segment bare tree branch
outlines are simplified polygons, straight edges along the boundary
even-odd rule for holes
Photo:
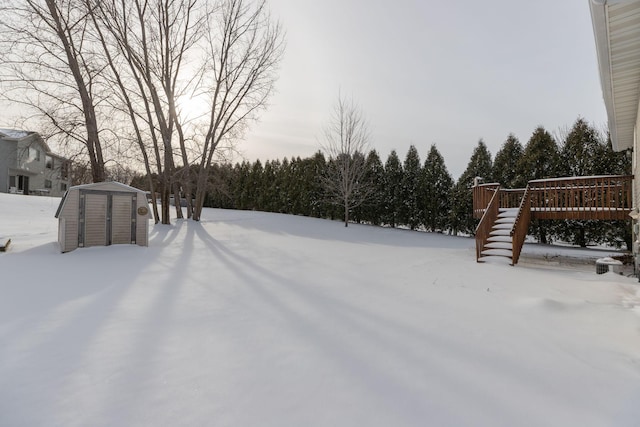
[[[361,205],[371,196],[372,187],[365,181],[366,169],[365,154],[368,149],[369,132],[367,123],[359,107],[352,101],[347,100],[339,93],[334,111],[324,130],[324,140],[322,147],[328,158],[328,165],[327,174],[323,179],[329,202],[340,205],[344,208],[344,219],[345,227],[348,226],[350,210]]]

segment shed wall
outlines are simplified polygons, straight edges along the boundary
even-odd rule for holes
[[[132,198],[133,194],[129,195],[114,195],[112,199],[112,244],[131,244],[132,240],[131,236],[132,232]]]
[[[108,231],[112,232],[110,244],[131,244],[132,221],[135,217],[135,243],[141,246],[148,246],[148,228],[149,214],[143,215],[138,214],[138,208],[143,207],[150,210],[144,193],[132,191],[129,193],[120,186],[109,183],[99,183],[89,188],[71,188],[68,192],[62,209],[59,213],[59,241],[62,252],[70,252],[78,247],[80,220],[80,191],[86,189],[84,207],[85,211],[84,236],[85,247],[94,246],[101,246],[109,244]],[[107,217],[108,205],[108,195],[111,195],[111,217],[109,221]],[[131,204],[135,195],[136,201],[135,205]]]
[[[97,194],[85,194],[85,247],[96,246],[103,246],[107,244],[106,217],[107,219],[107,195]]]
[[[136,243],[141,246],[148,246],[149,220],[149,214],[145,215],[141,215],[137,213],[137,208],[145,207],[149,213],[149,207],[148,203],[144,194],[138,194],[137,201],[136,216],[137,214],[136,231]]]
[[[79,201],[79,192],[76,190],[72,190],[67,193],[64,209],[60,213],[59,219],[64,219],[65,225],[64,236],[64,240],[61,244],[61,248],[62,252],[68,252],[78,248],[78,231],[79,215],[78,211]]]

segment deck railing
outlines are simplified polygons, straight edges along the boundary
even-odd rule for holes
[[[616,176],[602,176],[563,178],[530,181],[532,214],[534,218],[543,219],[584,219],[605,220],[628,219],[628,214],[632,208],[632,175],[618,175]]]
[[[500,203],[500,188],[498,184],[497,187],[487,191],[483,196],[490,193],[489,192],[493,193],[491,198],[477,227],[475,233],[477,262],[480,259],[482,252],[487,241],[495,221],[499,215]]]
[[[501,195],[501,201],[500,208],[512,208],[519,207],[526,189],[525,188],[513,189],[504,189],[502,187],[500,191]]]
[[[510,234],[512,241],[512,265],[514,265],[518,262],[522,247],[526,238],[531,216],[531,204],[530,197],[531,193],[529,187],[527,187],[523,194],[516,219],[511,231]]]
[[[472,187],[473,195],[473,216],[478,219],[482,218],[485,210],[494,196],[496,190],[500,188],[500,184],[496,183],[489,183],[487,184],[482,184]]]
[[[607,175],[603,176],[559,178],[536,180],[528,182],[531,212],[531,218],[542,219],[583,219],[606,220],[628,219],[628,214],[632,208],[632,175]],[[473,187],[473,213],[475,218],[481,218],[490,200],[490,196],[499,185],[494,183],[481,185]],[[525,190],[521,189],[510,190],[506,189],[500,189],[500,207],[507,208],[519,207]]]

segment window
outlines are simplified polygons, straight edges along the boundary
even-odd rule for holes
[[[45,179],[44,186],[47,189],[51,189],[52,187],[52,181],[50,180],[46,180]]]
[[[45,155],[45,167],[48,169],[53,169],[53,159],[51,156],[47,155]]]
[[[40,150],[34,147],[29,147],[28,153],[30,162],[31,161],[40,161]]]
[[[67,184],[65,183],[60,183],[60,191],[64,192],[65,191],[67,190]]]

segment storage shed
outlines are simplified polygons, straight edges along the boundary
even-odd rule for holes
[[[148,222],[151,216],[145,192],[118,182],[102,182],[92,184],[73,186],[65,193],[56,212],[55,217],[59,220],[58,240],[62,252],[69,252],[79,247],[104,246],[115,244],[136,244],[142,246],[148,246]]]

